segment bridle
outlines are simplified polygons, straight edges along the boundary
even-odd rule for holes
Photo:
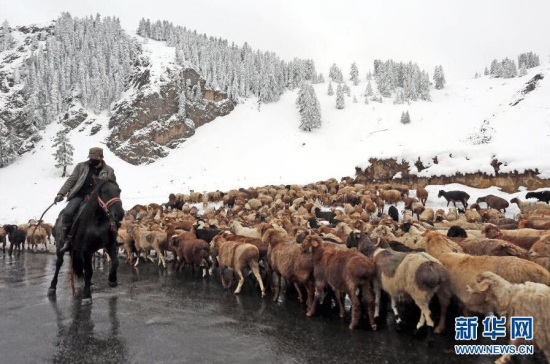
[[[118,230],[118,223],[113,216],[109,209],[109,206],[117,202],[123,203],[119,197],[115,197],[105,202],[98,195],[98,202],[101,207],[104,211],[108,217],[110,221],[110,226],[112,231],[117,232]]]

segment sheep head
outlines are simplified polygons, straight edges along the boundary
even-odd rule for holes
[[[283,237],[282,232],[278,230],[273,228],[270,228],[266,230],[261,239],[263,243],[266,243],[272,246],[273,246],[283,241]]]
[[[305,237],[301,244],[301,250],[303,253],[307,253],[307,252],[311,253],[315,251],[319,248],[320,248],[323,242],[323,240],[317,235],[312,234],[314,235],[309,235]]]
[[[482,230],[482,234],[484,234],[487,238],[492,239],[497,239],[503,235],[501,231],[494,225],[490,224],[487,224]]]
[[[534,244],[533,245],[530,250],[530,253],[535,254],[538,256],[549,257],[550,257],[550,235],[545,235],[547,236],[544,236]]]
[[[494,273],[489,271],[487,271],[478,275],[476,281],[472,287],[468,287],[468,292],[471,294],[480,294],[484,296],[487,302],[494,306],[499,312],[503,311],[503,307],[499,307],[499,301],[504,301],[499,299],[505,295],[510,285],[505,279]]]

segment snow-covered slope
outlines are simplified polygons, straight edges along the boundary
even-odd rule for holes
[[[95,124],[104,125],[97,134],[90,136],[90,125],[70,131],[70,137],[75,148],[75,162],[85,160],[90,146],[104,146],[106,163],[114,167],[121,187],[124,205],[127,209],[136,203],[164,202],[170,192],[205,191],[272,184],[307,183],[332,177],[353,176],[356,166],[364,166],[370,157],[398,157],[414,162],[420,156],[425,166],[430,166],[432,157],[438,156],[439,163],[423,171],[419,175],[433,175],[480,171],[491,173],[490,161],[494,155],[503,163],[502,172],[538,168],[542,177],[550,177],[550,161],[546,158],[550,132],[550,68],[546,65],[530,70],[527,76],[511,79],[491,79],[487,77],[458,81],[449,80],[445,90],[432,90],[432,102],[414,102],[409,105],[394,105],[392,100],[384,98],[384,103],[370,102],[367,106],[362,95],[366,87],[366,81],[351,87],[351,97],[346,97],[346,107],[342,110],[335,109],[335,96],[327,96],[327,83],[314,86],[322,108],[323,127],[310,133],[298,130],[299,115],[295,105],[297,91],[285,93],[277,103],[259,105],[255,99],[244,100],[233,112],[196,129],[196,134],[171,152],[168,156],[148,165],[137,166],[126,163],[109,151],[104,144],[109,132],[107,113],[95,116]],[[25,221],[37,217],[52,201],[63,182],[60,170],[54,167],[52,141],[60,126],[52,124],[46,128],[44,137],[33,151],[22,156],[13,164],[0,170],[0,223]],[[525,83],[539,72],[546,77],[517,106],[510,106]],[[489,144],[473,145],[469,137],[478,132],[486,119],[489,123],[491,140]],[[168,62],[166,56],[171,51],[153,43],[144,45],[144,52],[158,52],[159,57],[150,57],[153,62]],[[430,186],[430,203],[435,206],[443,205],[436,197],[439,186]],[[412,121],[408,126],[399,122],[403,110],[409,110]],[[48,213],[47,220],[53,220],[63,203]],[[489,191],[470,190],[473,199]],[[489,192],[511,197],[492,188]],[[153,69],[162,70],[162,65],[153,64]],[[359,103],[351,102],[356,94]]]

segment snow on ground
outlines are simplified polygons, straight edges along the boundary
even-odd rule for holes
[[[370,157],[397,157],[413,162],[420,156],[425,166],[430,166],[433,157],[437,155],[440,162],[424,171],[419,175],[435,175],[482,171],[489,173],[494,172],[489,164],[494,154],[503,163],[502,171],[538,168],[542,177],[550,177],[550,162],[547,157],[550,132],[550,74],[548,64],[529,70],[528,76],[511,79],[491,79],[487,77],[449,82],[444,90],[432,90],[432,102],[414,102],[409,105],[394,105],[392,99],[385,99],[383,104],[375,102],[365,105],[363,95],[367,82],[351,87],[351,97],[346,98],[346,109],[335,109],[335,96],[327,96],[328,83],[314,85],[321,104],[323,124],[321,129],[310,133],[298,130],[299,115],[295,106],[297,90],[285,93],[277,103],[259,105],[255,99],[245,100],[230,114],[198,128],[195,134],[167,156],[149,165],[135,166],[122,161],[103,145],[108,133],[108,116],[106,112],[96,116],[96,121],[81,131],[77,128],[69,134],[75,148],[75,163],[86,159],[88,149],[93,146],[104,146],[105,161],[114,168],[121,188],[125,209],[137,203],[165,202],[170,192],[208,191],[273,184],[308,183],[333,177],[354,176],[356,166],[366,166]],[[54,167],[52,142],[59,125],[49,125],[36,149],[22,156],[13,164],[0,170],[0,223],[14,222],[19,223],[38,217],[52,201],[64,181],[59,170]],[[173,59],[173,49],[150,39],[143,47],[152,62],[152,82],[162,82],[162,72]],[[473,203],[477,197],[491,193],[510,199],[517,195],[524,197],[524,193],[508,195],[495,188],[479,190],[457,185],[427,187],[430,194],[428,206],[436,208],[444,207],[444,200],[436,198],[438,189],[460,189],[469,192]],[[515,107],[508,106],[526,81],[541,71],[547,77]],[[493,139],[490,144],[474,146],[466,138],[479,129],[485,119],[490,121]],[[65,203],[54,206],[45,219],[52,222]],[[403,110],[409,110],[412,122],[408,125],[400,124],[400,116]],[[99,133],[90,137],[90,128],[98,123],[104,125]],[[517,208],[510,208],[508,216],[518,212]],[[359,103],[351,103],[355,94]]]

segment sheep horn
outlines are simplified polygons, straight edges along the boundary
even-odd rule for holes
[[[379,237],[377,240],[377,244],[376,242],[375,246],[379,246],[381,240]]]

